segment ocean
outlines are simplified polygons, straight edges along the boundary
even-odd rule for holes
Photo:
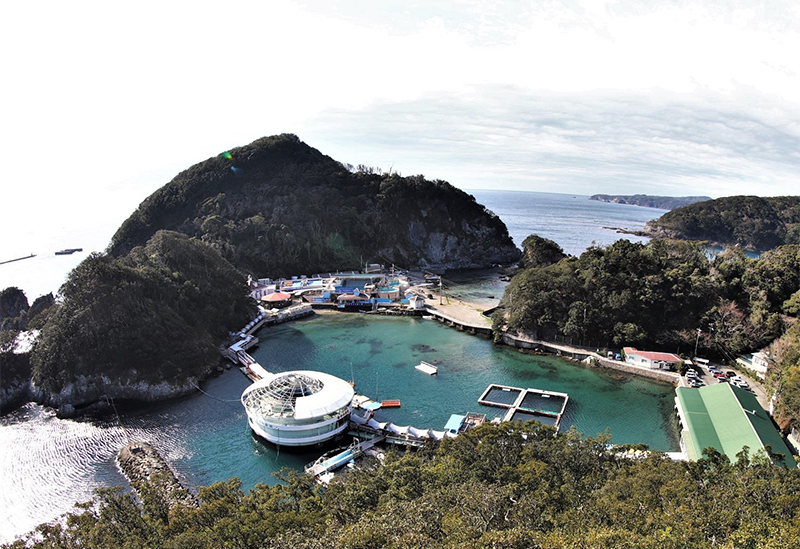
[[[260,331],[260,344],[252,353],[267,370],[316,369],[356,381],[357,391],[378,399],[399,398],[403,406],[379,412],[379,419],[441,430],[451,413],[478,412],[494,415],[498,411],[478,405],[476,400],[489,383],[496,383],[566,392],[571,395],[563,425],[572,425],[588,436],[610,429],[614,443],[646,443],[654,448],[671,451],[678,448],[677,429],[672,410],[674,391],[670,385],[580,366],[554,357],[525,355],[428,320],[413,318],[371,317],[355,314],[320,315]],[[179,399],[122,411],[117,418],[58,420],[52,410],[31,403],[0,419],[0,542],[5,542],[71,510],[73,502],[90,500],[94,488],[127,484],[113,462],[118,449],[129,441],[146,440],[156,446],[186,484],[193,487],[239,476],[247,489],[259,482],[274,483],[273,473],[284,467],[299,469],[318,455],[315,451],[291,452],[262,443],[251,435],[239,397],[250,381],[234,368],[202,384],[203,392]],[[469,191],[504,221],[518,246],[532,232],[558,242],[567,253],[576,255],[592,244],[605,245],[623,236],[603,227],[641,228],[646,221],[662,215],[660,210],[591,201],[586,196],[498,191]],[[74,264],[59,263],[53,257],[38,263],[33,258],[15,263],[22,273],[18,285],[34,296],[56,290]],[[471,278],[461,273],[447,273],[450,291],[489,305],[500,299],[505,284],[490,276]],[[80,233],[88,237],[89,230],[75,220],[74,233],[60,235],[64,247],[78,247]],[[439,376],[429,377],[412,368],[420,360],[439,361]],[[47,270],[36,285],[26,286],[25,262],[28,270]],[[94,226],[91,233],[112,235],[115,228]],[[0,266],[0,288],[8,285],[2,270],[10,264]]]

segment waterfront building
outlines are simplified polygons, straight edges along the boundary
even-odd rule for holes
[[[247,388],[243,393],[241,399],[247,413],[249,425],[256,434],[274,444],[282,446],[305,446],[318,444],[334,438],[347,428],[352,408],[353,388],[348,382],[326,373],[311,371],[292,371],[278,374],[271,374]]]
[[[626,362],[638,366],[642,366],[654,369],[670,370],[679,365],[683,362],[680,357],[672,353],[645,351],[640,351],[633,347],[624,347],[625,359]]]
[[[736,456],[746,445],[752,453],[763,449],[771,461],[776,464],[794,468],[796,464],[789,449],[769,416],[759,404],[755,396],[745,390],[727,383],[720,383],[700,388],[680,387],[676,389],[675,403],[681,427],[681,449],[691,461],[701,459],[703,449],[710,447],[725,455],[732,461],[737,460]]]
[[[292,299],[291,294],[280,291],[277,291],[263,296],[260,300],[263,305],[269,308],[282,308],[291,305]]]

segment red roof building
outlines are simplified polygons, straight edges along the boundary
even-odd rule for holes
[[[290,294],[278,291],[266,295],[261,298],[261,302],[272,305],[281,304],[291,301],[292,296]]]
[[[680,357],[672,353],[645,351],[640,351],[633,347],[625,347],[623,350],[625,354],[625,358],[626,362],[637,366],[646,367],[653,369],[663,369],[668,370],[684,361]]]

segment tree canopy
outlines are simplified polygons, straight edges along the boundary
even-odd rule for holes
[[[653,236],[662,236],[709,241],[722,245],[735,246],[754,251],[765,251],[784,244],[800,244],[800,196],[770,197],[744,196],[732,196],[693,204],[675,209],[648,223],[644,232]]]
[[[763,347],[782,334],[796,310],[796,293],[800,287],[800,246],[782,246],[756,260],[747,258],[740,250],[732,249],[709,259],[702,243],[659,239],[645,244],[621,240],[607,247],[591,247],[578,258],[565,258],[554,264],[525,269],[515,276],[505,293],[497,322],[509,330],[534,334],[542,338],[564,337],[593,346],[644,345],[676,352],[693,352],[698,330],[701,329],[700,351],[729,360],[744,352]]]
[[[145,394],[127,393],[122,386],[139,384],[181,384],[192,378],[204,377],[219,360],[217,344],[231,328],[246,323],[255,310],[248,300],[246,278],[226,261],[209,245],[176,232],[159,231],[144,246],[135,248],[125,257],[117,258],[101,254],[92,254],[74,269],[61,289],[61,301],[43,327],[31,356],[34,383],[49,392],[58,393],[80,379],[71,392],[72,403],[95,400],[101,395],[146,399]]]
[[[742,450],[735,463],[711,449],[697,462],[672,462],[657,451],[645,459],[629,459],[610,446],[608,432],[586,439],[574,430],[555,437],[552,428],[530,423],[488,424],[412,454],[389,453],[382,467],[376,460],[340,476],[324,491],[307,475],[287,470],[280,474],[281,483],[272,487],[261,484],[246,493],[236,478],[199,489],[200,507],[165,507],[154,492],[142,494],[142,502],[116,488],[99,490],[96,505],[84,505],[60,524],[42,525],[27,538],[7,546],[19,549],[23,547],[228,548],[447,548],[451,547],[560,549],[581,547],[698,548],[787,548],[800,547],[800,470],[774,467],[764,455]]]
[[[288,134],[264,138],[192,166],[147,198],[114,235],[109,250],[116,257],[143,243],[159,229],[175,230],[210,243],[230,262],[251,275],[276,277],[363,267],[364,262],[393,263],[401,267],[438,266],[445,268],[469,268],[516,261],[520,255],[501,220],[466,193],[443,181],[429,181],[421,176],[403,177],[396,173],[384,173],[361,166],[357,169],[338,162],[301,142],[296,136]]]

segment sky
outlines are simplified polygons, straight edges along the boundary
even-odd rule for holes
[[[0,143],[5,154],[0,222],[1,245],[10,251],[9,224],[32,219],[56,225],[104,219],[116,226],[148,195],[191,165],[264,136],[289,132],[338,161],[446,180],[463,189],[505,189],[541,192],[728,196],[738,194],[769,196],[797,194],[800,140],[800,4],[788,1],[508,1],[451,0],[442,2],[326,0],[102,2],[33,0],[5,4],[0,25],[2,60]]]

